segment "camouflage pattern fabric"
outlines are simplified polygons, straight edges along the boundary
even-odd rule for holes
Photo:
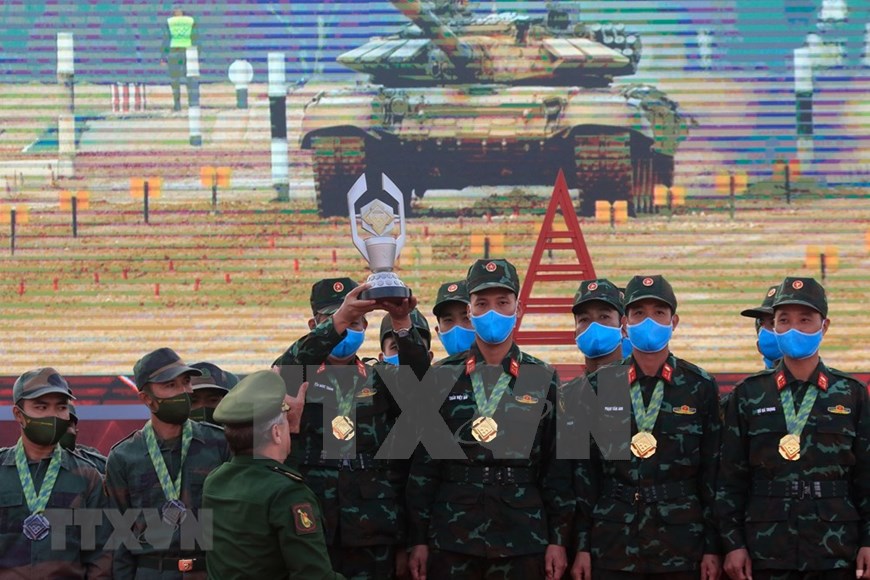
[[[721,431],[717,386],[715,380],[702,369],[670,354],[656,376],[645,377],[630,356],[617,364],[629,367],[629,382],[636,375],[647,405],[657,380],[664,381],[664,397],[656,423],[652,432],[657,441],[657,452],[644,460],[632,455],[630,461],[608,461],[594,441],[590,447],[590,459],[575,461],[574,482],[577,500],[577,515],[575,523],[576,550],[591,552],[593,570],[600,569],[648,574],[681,572],[699,570],[702,554],[720,554],[713,507]],[[672,490],[682,487],[683,491],[658,501],[648,501],[642,497],[633,502],[623,494],[613,492],[620,486],[627,490],[668,487]],[[599,384],[600,371],[588,376],[589,385],[595,392],[608,386]],[[629,412],[632,436],[638,431],[633,415]],[[578,382],[571,382],[565,389],[577,388]]]
[[[514,375],[493,417],[500,427],[499,434],[491,443],[483,444],[475,441],[469,429],[477,411],[470,378],[466,371],[459,374],[440,410],[441,415],[466,455],[466,460],[435,460],[420,446],[414,456],[408,481],[409,545],[429,544],[431,549],[483,558],[490,561],[529,555],[542,555],[548,544],[565,545],[568,540],[574,501],[568,463],[555,461],[555,443],[556,433],[555,408],[558,377],[553,368],[513,346],[502,363],[502,372]],[[465,481],[448,474],[470,468],[488,468],[493,472],[510,468],[530,479],[523,482],[482,482],[473,475]],[[518,393],[516,376],[510,369],[515,360],[522,374],[523,365],[537,365],[549,374],[549,383],[534,385],[528,392]],[[444,371],[446,381],[452,382],[453,370],[458,365],[466,367],[471,355],[479,366],[484,364],[478,348],[474,345],[469,352],[446,358],[433,366],[430,372]],[[527,452],[512,458],[496,458],[493,449],[516,449],[516,442],[511,443],[511,432],[522,429],[521,425],[530,426],[533,439]],[[430,572],[431,577],[441,577]]]
[[[30,515],[16,468],[14,447],[0,449],[0,572],[1,577],[26,579],[37,578],[112,578],[112,553],[102,549],[112,531],[104,520],[104,525],[96,527],[96,550],[82,551],[81,529],[70,524],[66,529],[65,543],[63,549],[53,549],[51,535],[40,541],[31,541],[22,534],[23,521]],[[102,509],[106,507],[106,501],[102,488],[102,478],[93,465],[63,449],[60,470],[48,503],[46,515],[51,521],[50,510],[67,509]],[[28,462],[35,485],[39,489],[51,458],[38,462]]]
[[[84,445],[76,444],[74,453],[78,456],[84,459],[90,463],[103,475],[105,475],[106,464],[107,460],[106,456],[102,455],[97,449]]]
[[[327,548],[330,561],[334,570],[349,579],[358,580],[379,580],[393,578],[395,574],[395,555],[397,547],[392,545],[384,545],[364,547],[345,548],[333,545]],[[405,549],[401,545],[398,549]]]
[[[142,430],[137,430],[111,448],[107,462],[105,484],[111,507],[121,510],[150,508],[158,509],[167,501],[149,457]],[[182,473],[180,499],[192,515],[197,516],[202,502],[202,492],[205,479],[210,472],[231,457],[222,429],[211,424],[192,422],[192,439]],[[115,555],[114,576],[117,580],[134,578],[138,580],[196,578],[205,576],[204,572],[183,573],[170,569],[158,570],[152,567],[139,566],[137,559],[144,557],[157,557],[181,559],[194,558],[203,559],[205,555],[200,549],[193,552],[181,550],[179,529],[173,530],[168,550],[160,550],[148,542],[147,538],[160,537],[168,532],[168,526],[161,526],[160,530],[146,533],[146,518],[140,514],[133,526],[133,535],[141,542],[134,552],[122,546]],[[181,436],[172,440],[157,442],[170,475],[175,480],[179,469],[181,450]]]
[[[848,375],[826,366],[821,361],[807,382],[795,379],[781,361],[775,368],[752,375],[737,385],[727,408],[717,500],[722,538],[726,552],[741,548],[749,549],[754,571],[769,569],[803,571],[843,569],[853,566],[858,546],[870,546],[870,404],[866,388]],[[779,440],[788,432],[779,393],[779,388],[792,389],[797,406],[809,388],[820,390],[801,436],[800,458],[794,462],[784,459],[778,451]],[[829,497],[813,497],[809,490],[797,497],[773,497],[757,492],[774,482],[782,484],[801,481],[840,482],[849,492],[824,494]]]
[[[435,578],[454,578],[466,580],[541,580],[545,579],[544,570],[544,559],[542,554],[535,554],[522,556],[501,558],[495,560],[482,557],[439,550],[433,550],[429,556],[428,576]]]

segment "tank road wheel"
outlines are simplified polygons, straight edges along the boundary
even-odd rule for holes
[[[610,133],[578,134],[574,136],[574,157],[576,181],[580,194],[580,215],[592,217],[595,213],[595,201],[600,200],[614,201],[621,200],[629,200],[632,192],[632,170],[630,136],[628,131]]]
[[[355,181],[366,169],[365,144],[364,138],[356,136],[314,136],[312,140],[314,173],[318,213],[321,217],[344,216],[348,215],[347,192]]]

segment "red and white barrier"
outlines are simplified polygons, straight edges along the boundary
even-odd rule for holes
[[[111,102],[113,113],[141,112],[146,110],[147,103],[146,94],[146,85],[143,83],[116,83],[112,85]]]

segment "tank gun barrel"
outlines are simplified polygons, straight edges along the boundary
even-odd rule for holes
[[[434,44],[458,67],[462,67],[474,60],[475,53],[472,47],[461,41],[451,29],[430,9],[426,7],[418,0],[390,0],[393,5],[407,18],[421,29],[424,35],[431,39]]]

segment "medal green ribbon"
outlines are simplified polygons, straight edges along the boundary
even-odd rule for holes
[[[639,382],[636,382],[631,385],[630,392],[633,411],[639,432],[651,432],[655,424],[663,401],[664,389],[664,382],[660,379],[655,386],[648,407],[644,405],[643,396]]]
[[[331,375],[329,377],[330,383],[335,390],[338,409],[338,416],[349,417],[353,406],[353,402],[356,389],[356,378],[353,382],[353,385],[347,393],[343,394],[336,378]]]
[[[19,438],[15,450],[15,460],[18,473],[28,508],[33,515],[43,512],[47,505],[58,475],[61,464],[62,451],[59,445],[56,445],[47,471],[38,494],[31,475],[21,439]]]
[[[818,389],[810,385],[802,401],[799,409],[795,412],[795,405],[792,390],[787,386],[780,391],[780,397],[786,422],[788,433],[795,435],[800,436],[805,426],[818,394]]]
[[[173,481],[169,474],[166,464],[161,454],[150,419],[144,427],[143,432],[149,456],[156,472],[164,494],[167,500],[177,500],[180,496],[183,467],[192,439],[192,424],[190,420],[186,421],[183,426],[181,448],[181,460],[176,479]]]
[[[509,386],[512,375],[502,372],[492,392],[491,396],[487,398],[482,376],[482,371],[476,370],[470,375],[475,402],[479,413],[484,417],[492,417],[497,409],[500,401]]]

